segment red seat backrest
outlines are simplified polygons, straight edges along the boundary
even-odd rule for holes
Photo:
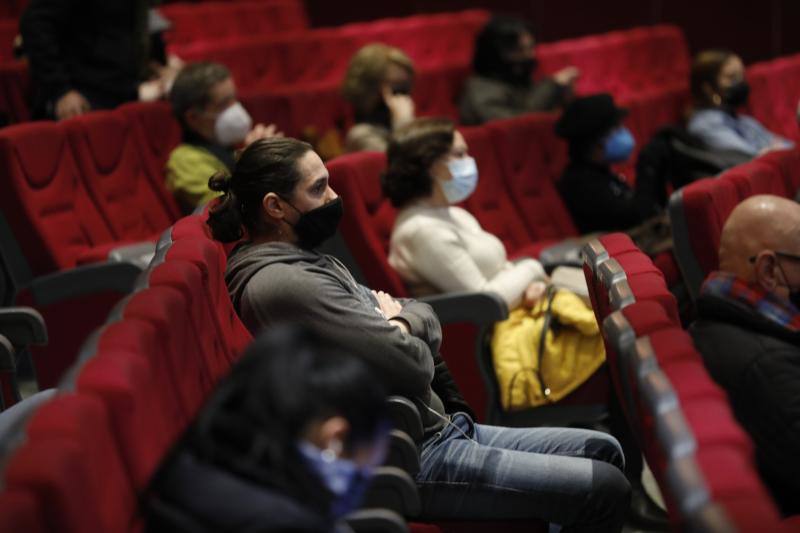
[[[499,160],[492,137],[492,132],[486,127],[460,128],[468,147],[468,152],[477,162],[479,174],[478,185],[475,192],[464,202],[465,206],[479,221],[483,229],[499,238],[505,245],[508,253],[511,254],[529,245],[533,240],[520,215],[503,178],[503,167]]]
[[[705,275],[717,268],[719,262],[718,253],[722,229],[726,220],[732,211],[740,201],[740,196],[735,184],[729,180],[714,178],[707,178],[693,183],[683,188],[682,192],[684,212],[687,224],[690,229],[689,236],[691,249]]]
[[[770,152],[759,158],[760,162],[775,167],[780,173],[783,178],[785,187],[788,197],[793,198],[800,189],[800,150],[793,149],[791,150],[782,150]]]
[[[166,195],[148,172],[146,161],[136,140],[133,127],[121,112],[97,111],[65,122],[70,143],[75,153],[85,186],[109,225],[116,240],[143,240],[153,237],[174,223],[174,216],[163,202]]]
[[[203,216],[197,215],[184,218],[177,222],[173,229],[172,236],[173,242],[166,255],[167,262],[174,259],[191,262],[201,271],[214,309],[213,318],[232,359],[238,358],[253,338],[236,313],[230,298],[224,278],[227,260],[226,251],[222,244],[212,240],[206,232],[207,227]]]
[[[76,387],[78,391],[99,396],[108,407],[113,428],[132,480],[138,491],[143,490],[166,452],[189,422],[190,417],[182,404],[172,368],[165,353],[163,336],[153,324],[138,320],[125,320],[106,326],[99,340],[96,355],[88,360],[80,370]]]
[[[46,533],[52,531],[45,522],[45,514],[35,492],[28,489],[13,489],[6,486],[0,493],[0,509],[4,509],[0,516],[0,530],[11,532]]]
[[[64,131],[63,125],[51,122],[37,122],[2,129],[0,133],[0,167],[5,181],[4,194],[0,196],[0,205],[34,274],[43,274],[75,266],[78,258],[91,247],[112,242],[114,238],[107,221],[101,214],[88,193]]]
[[[74,393],[59,396],[42,406],[33,416],[26,428],[27,441],[12,456],[5,473],[5,481],[9,486],[28,489],[36,493],[46,511],[45,518],[56,531],[97,531],[122,532],[129,531],[138,512],[136,494],[109,422],[107,407],[96,397]]]
[[[561,239],[577,235],[577,230],[554,184],[566,164],[566,146],[553,132],[555,115],[534,114],[511,119],[493,122],[487,125],[491,133],[505,183],[531,236],[536,240]]]
[[[167,286],[155,286],[133,294],[124,306],[123,317],[145,321],[155,326],[161,338],[160,357],[164,358],[172,375],[172,382],[177,389],[185,412],[192,418],[216,382],[207,366],[207,361],[211,357],[203,357],[204,350],[200,347],[198,338],[191,320],[183,319],[191,315],[190,304],[178,289]]]
[[[153,181],[156,191],[162,196],[162,200],[170,215],[174,218],[178,218],[181,212],[172,193],[165,187],[165,166],[173,149],[181,143],[182,133],[180,125],[174,116],[170,105],[166,102],[132,102],[121,106],[119,110],[133,125],[135,138],[147,165],[148,175]]]
[[[17,61],[0,64],[0,118],[4,118],[11,124],[30,121],[29,100],[31,82],[27,64],[22,61]]]
[[[369,287],[386,291],[397,296],[404,296],[408,293],[401,279],[388,263],[389,243],[397,211],[382,194],[380,176],[386,165],[386,154],[374,152],[362,152],[336,158],[327,165],[330,175],[330,184],[343,200],[345,206],[344,215],[340,225],[340,230],[352,255],[363,271]]]

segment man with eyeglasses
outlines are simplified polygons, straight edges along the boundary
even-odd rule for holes
[[[698,318],[691,328],[691,333],[710,373],[717,383],[726,390],[736,418],[748,432],[756,445],[756,459],[763,479],[771,491],[783,513],[787,515],[800,513],[800,204],[781,197],[760,195],[747,199],[734,209],[723,228],[719,251],[719,271],[710,274],[703,285],[697,304]]]

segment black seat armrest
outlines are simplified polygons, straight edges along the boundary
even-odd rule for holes
[[[387,509],[371,509],[362,509],[347,515],[344,520],[354,533],[407,533],[409,529],[403,517],[396,513]]]
[[[418,299],[428,304],[433,308],[442,324],[466,322],[481,326],[495,323],[508,318],[508,309],[506,303],[498,294],[490,292],[461,292],[438,295],[433,295]]]
[[[395,428],[405,433],[415,442],[421,442],[423,435],[423,423],[418,409],[414,403],[408,399],[401,396],[392,396],[387,399],[387,405],[389,413]]]
[[[390,434],[389,450],[384,465],[397,467],[407,472],[412,476],[416,476],[420,469],[419,456],[419,450],[417,446],[410,436],[403,431],[394,428]]]
[[[26,347],[32,345],[39,345],[46,344],[48,340],[47,332],[43,317],[39,312],[34,309],[27,307],[10,307],[6,308],[0,308],[0,333],[15,347]]]
[[[407,472],[396,467],[384,466],[376,469],[365,496],[363,508],[379,508],[388,509],[404,516],[418,516],[421,511],[421,503],[415,482]]]
[[[35,305],[46,306],[78,297],[105,291],[124,293],[130,292],[137,278],[141,272],[141,268],[131,263],[123,262],[119,263],[105,263],[89,264],[71,269],[57,272],[36,278],[21,292],[30,294]]]

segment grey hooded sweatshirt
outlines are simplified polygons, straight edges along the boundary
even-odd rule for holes
[[[386,385],[390,394],[403,395],[418,405],[427,436],[445,425],[445,402],[451,413],[455,410],[469,411],[438,352],[441,341],[441,328],[437,317],[429,305],[411,300],[399,300],[404,307],[399,315],[409,326],[409,335],[389,322],[376,310],[378,303],[368,288],[357,283],[346,267],[334,257],[303,249],[289,243],[276,242],[256,245],[245,244],[236,249],[229,259],[226,280],[234,306],[248,329],[255,334],[274,323],[288,321],[303,323],[331,336],[335,341],[352,348],[354,354],[366,361]]]

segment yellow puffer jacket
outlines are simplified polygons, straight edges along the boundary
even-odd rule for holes
[[[520,308],[511,312],[508,319],[495,325],[492,348],[495,372],[498,380],[504,411],[538,406],[560,400],[588,379],[601,365],[606,358],[601,335],[593,312],[580,297],[566,290],[557,290],[550,305],[548,296],[543,297],[532,310]],[[545,338],[545,352],[542,359],[542,376],[549,394],[543,393],[537,369],[539,365],[538,350],[548,304],[552,313],[551,326]]]

